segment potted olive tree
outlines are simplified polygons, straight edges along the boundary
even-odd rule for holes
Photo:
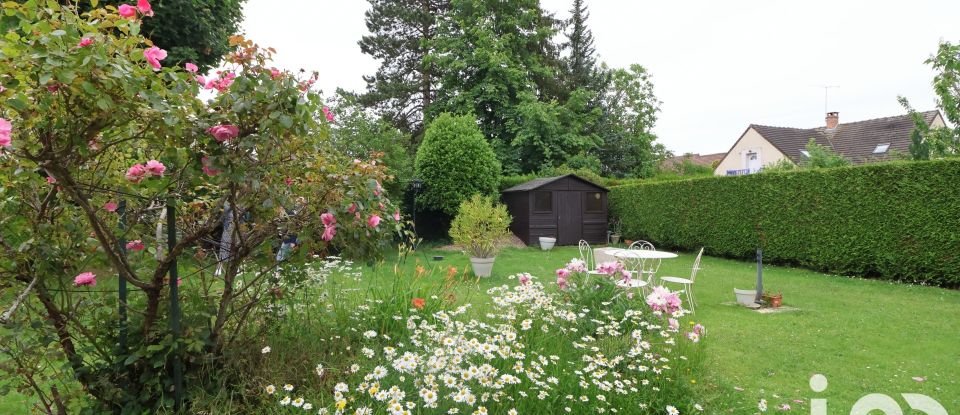
[[[458,213],[451,225],[450,235],[455,244],[463,248],[470,257],[474,273],[479,277],[489,277],[491,273],[496,254],[499,252],[499,241],[510,234],[508,227],[512,219],[505,206],[496,202],[490,197],[477,194],[460,204]]]

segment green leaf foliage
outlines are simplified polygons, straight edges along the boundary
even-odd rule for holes
[[[419,194],[417,202],[419,206],[453,215],[457,212],[460,203],[475,194],[491,195],[496,193],[499,184],[500,164],[477,126],[476,121],[472,116],[454,116],[446,113],[440,115],[428,127],[416,157],[415,170],[424,183],[424,191]]]
[[[492,197],[475,194],[469,199],[464,201],[460,204],[456,218],[453,220],[450,231],[450,235],[455,244],[467,249],[468,253],[473,257],[480,258],[490,258],[497,255],[500,240],[510,235],[509,226],[512,219],[504,205],[496,202]]]
[[[839,274],[953,287],[960,287],[960,235],[956,231],[960,225],[960,192],[955,184],[960,178],[960,160],[940,160],[925,162],[899,162],[852,167],[699,179],[659,183],[626,185],[613,188],[609,195],[612,214],[622,219],[626,238],[650,240],[659,247],[692,250],[704,246],[711,255],[748,259],[753,258],[758,247],[763,248],[764,261],[795,265]]]

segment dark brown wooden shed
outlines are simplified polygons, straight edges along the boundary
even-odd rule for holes
[[[502,199],[512,216],[511,231],[528,245],[539,245],[539,237],[556,237],[558,245],[575,245],[582,239],[592,243],[607,242],[608,212],[607,189],[575,175],[569,175],[537,179],[503,190]]]

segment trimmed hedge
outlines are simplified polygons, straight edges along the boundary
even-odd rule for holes
[[[799,266],[834,273],[960,288],[960,159],[921,162],[901,162],[818,170],[762,174],[619,186],[612,189],[609,195],[612,214],[622,219],[625,238],[645,239],[665,248],[693,250],[705,245],[711,255],[747,259],[754,259],[757,246],[763,248],[765,261]]]

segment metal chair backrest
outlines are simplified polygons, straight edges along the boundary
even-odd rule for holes
[[[579,240],[579,248],[580,258],[585,264],[588,270],[592,270],[596,269],[596,265],[594,262],[593,250],[591,248],[588,242],[584,240]]]
[[[655,249],[654,245],[651,243],[646,241],[640,240],[634,242],[627,248],[630,249],[649,250],[654,251]]]
[[[700,269],[700,264],[703,252],[704,252],[704,247],[702,247],[697,256],[693,265],[691,273],[690,280],[692,282],[694,282],[697,274]]]

